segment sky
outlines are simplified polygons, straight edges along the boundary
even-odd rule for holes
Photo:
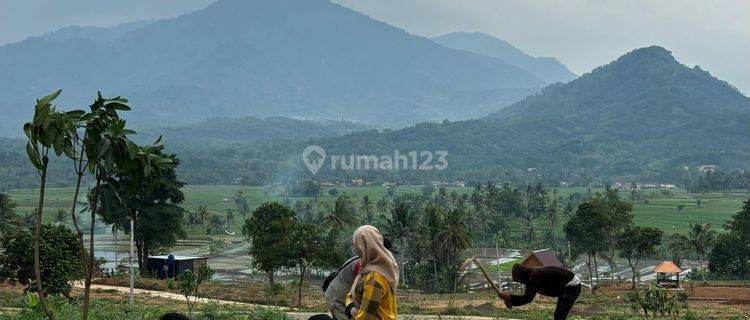
[[[750,95],[750,0],[633,0],[629,1],[609,0],[332,0],[335,2],[418,35],[435,36],[456,31],[479,31],[504,39],[533,56],[553,56],[579,75],[609,62],[635,48],[659,44],[671,51],[678,60],[689,66],[697,65],[739,88],[746,95]],[[203,8],[215,0],[0,0],[0,44],[15,42],[69,25],[108,26],[131,21],[169,17]]]

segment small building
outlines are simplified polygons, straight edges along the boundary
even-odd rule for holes
[[[202,266],[207,264],[207,257],[187,256],[163,255],[161,256],[152,256],[148,258],[148,272],[160,279],[174,278],[184,271]]]
[[[718,168],[718,166],[717,165],[709,164],[705,164],[697,166],[697,170],[702,173],[712,172],[717,170]]]
[[[676,265],[671,261],[665,261],[657,265],[652,271],[657,274],[657,284],[666,287],[679,287],[679,277],[682,270]]]
[[[543,250],[532,251],[529,255],[525,257],[522,263],[524,265],[532,267],[549,266],[553,266],[562,267],[562,263],[558,259],[553,251],[549,249],[541,249]]]

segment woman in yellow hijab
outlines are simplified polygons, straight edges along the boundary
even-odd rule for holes
[[[399,271],[397,263],[392,253],[386,249],[383,243],[383,237],[376,227],[365,225],[358,228],[354,233],[352,241],[355,251],[362,261],[361,270],[355,279],[348,297],[346,314],[353,320],[369,320],[374,319],[395,320],[397,316],[396,299],[395,293],[399,282]]]

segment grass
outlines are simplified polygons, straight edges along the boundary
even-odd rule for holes
[[[750,198],[750,193],[746,190],[736,190],[729,192],[715,192],[703,194],[692,194],[681,191],[677,191],[670,195],[649,199],[648,203],[640,202],[634,204],[634,221],[638,225],[657,227],[668,233],[686,233],[690,222],[699,223],[710,223],[716,228],[720,230],[724,222],[728,220],[742,208],[742,202]],[[702,201],[702,207],[697,206],[697,199]],[[683,210],[678,210],[678,205],[684,205]]]
[[[637,225],[658,227],[668,233],[676,232],[685,233],[690,222],[710,223],[719,230],[723,224],[741,209],[742,202],[750,198],[750,193],[746,190],[737,190],[729,192],[714,192],[702,194],[691,194],[679,189],[665,196],[654,191],[646,191],[649,195],[647,202],[638,199],[634,204],[634,220]],[[219,185],[215,186],[185,186],[186,199],[183,205],[187,210],[195,210],[199,206],[207,206],[212,213],[223,214],[228,209],[236,209],[232,196],[238,191],[243,191],[251,208],[255,208],[265,201],[283,201],[287,199],[292,202],[299,200],[308,201],[311,197],[285,197],[282,189],[231,185]],[[58,209],[70,210],[73,188],[48,188],[46,198],[45,222],[50,222],[52,213]],[[340,194],[350,194],[358,207],[363,196],[367,194],[374,203],[387,195],[387,188],[379,186],[369,186],[367,187],[336,187]],[[38,189],[22,189],[7,192],[18,205],[17,212],[22,215],[30,212],[36,205]],[[421,186],[400,186],[395,189],[397,194],[420,193]],[[586,193],[584,188],[557,188],[559,194],[565,196],[575,192]],[[332,188],[326,187],[322,193],[321,202],[331,204],[336,198],[327,192]],[[520,221],[510,221],[511,230],[518,231],[522,230]],[[463,193],[471,192],[471,188],[449,187],[448,190]],[[537,219],[538,233],[546,224],[542,219]],[[702,200],[702,207],[697,207],[697,199]],[[678,210],[678,205],[684,205],[683,210]],[[623,195],[626,199],[628,194],[624,191]],[[243,219],[236,219],[238,225]]]

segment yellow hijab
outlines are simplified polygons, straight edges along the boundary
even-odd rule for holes
[[[352,241],[356,253],[360,258],[362,263],[359,275],[354,280],[351,290],[351,296],[355,298],[354,290],[364,274],[371,272],[377,272],[388,281],[390,287],[395,293],[399,280],[399,271],[397,263],[392,253],[384,247],[383,237],[379,230],[373,226],[369,225],[363,225],[355,230]]]

